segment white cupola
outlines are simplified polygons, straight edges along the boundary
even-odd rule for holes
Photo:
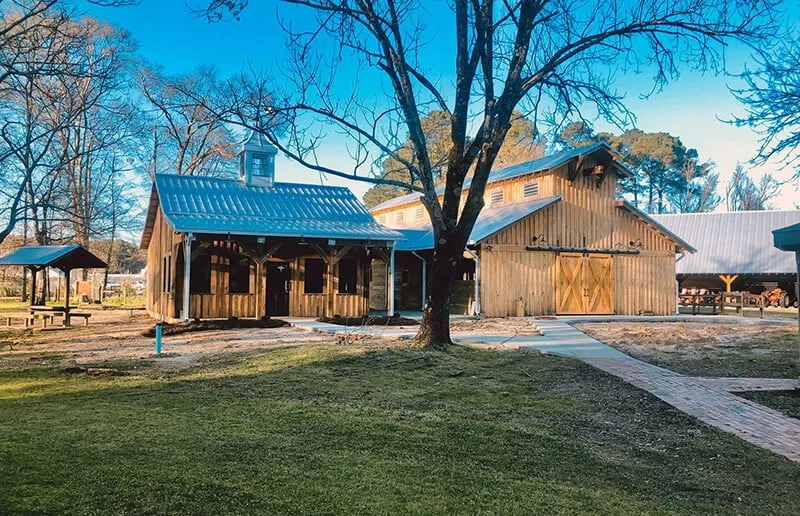
[[[248,186],[255,186],[271,188],[274,184],[276,147],[269,143],[264,135],[255,131],[251,131],[250,135],[244,142],[240,151],[240,180]]]

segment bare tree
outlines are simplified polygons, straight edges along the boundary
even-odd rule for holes
[[[679,65],[714,71],[723,70],[722,48],[733,40],[756,47],[774,32],[772,16],[778,1],[714,0],[635,0],[611,2],[582,2],[567,0],[524,0],[497,2],[490,0],[453,0],[445,11],[439,4],[435,24],[431,19],[430,4],[411,0],[289,0],[284,22],[289,37],[289,73],[280,81],[291,85],[282,96],[250,75],[230,82],[228,119],[265,133],[273,144],[295,161],[322,173],[379,184],[389,184],[419,193],[431,219],[435,240],[426,308],[416,341],[420,346],[443,348],[450,344],[449,313],[456,267],[482,206],[487,179],[509,129],[515,109],[530,115],[536,124],[543,121],[555,126],[586,108],[619,125],[632,117],[613,85],[618,70],[643,69],[653,73],[653,92],[677,77]],[[451,121],[443,196],[436,195],[436,169],[429,159],[428,142],[421,124],[422,115],[434,108],[447,112]],[[346,136],[355,167],[341,171],[317,151],[326,135],[334,133]],[[450,62],[426,62],[426,46],[438,38],[437,26],[452,25],[455,51]],[[380,177],[380,163],[389,155],[409,168],[409,182]],[[247,1],[212,1],[206,14],[212,19],[231,8],[237,16]],[[413,147],[413,161],[397,153],[407,135]],[[469,171],[474,173],[466,198],[462,203],[462,187]],[[292,27],[295,19],[302,29]]]
[[[50,102],[60,76],[71,75],[75,72],[68,57],[75,40],[63,36],[69,22],[62,11],[36,11],[12,12],[5,13],[2,23],[13,26],[13,37],[6,38],[6,46],[0,47],[1,61],[8,63],[13,55],[13,66],[8,68],[0,87],[0,163],[4,171],[0,179],[0,195],[5,202],[0,203],[0,243],[10,234],[19,222],[32,217],[36,224],[38,211],[49,201],[38,197],[40,186],[52,185],[52,175],[57,174],[58,166],[52,151],[59,130],[73,122],[68,115],[52,111]],[[42,242],[41,228],[34,228],[36,240]]]
[[[154,146],[159,151],[154,153],[154,162],[157,154],[161,161],[169,163],[173,172],[182,175],[208,175],[223,176],[235,173],[231,163],[236,154],[234,149],[236,140],[217,114],[208,109],[206,105],[215,104],[216,84],[214,69],[197,69],[194,74],[177,77],[165,77],[150,69],[142,69],[139,79],[141,91],[156,110],[154,124],[156,128]],[[152,170],[158,171],[155,163]]]
[[[745,72],[742,76],[746,84],[744,88],[732,89],[733,94],[743,103],[747,111],[745,116],[734,118],[731,122],[739,126],[748,126],[754,129],[761,137],[758,154],[754,160],[754,164],[763,164],[774,157],[787,166],[797,167],[800,163],[800,117],[800,33],[793,37],[788,37],[767,56],[760,57],[755,68]],[[795,177],[800,173],[800,168],[796,168]]]
[[[762,176],[756,184],[741,164],[738,164],[726,189],[726,204],[729,211],[757,211],[770,209],[772,200],[779,194],[780,184],[769,174]]]

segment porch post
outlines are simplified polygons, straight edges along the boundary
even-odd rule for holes
[[[192,242],[194,237],[193,233],[186,233],[184,240],[184,273],[183,304],[183,321],[188,322],[190,318],[189,314],[190,304],[190,289],[191,267],[191,254]]]
[[[66,288],[65,290],[64,311],[63,326],[68,327],[71,322],[69,312],[69,306],[70,294],[69,290],[70,286],[70,277],[71,269],[65,269],[64,271]]]
[[[425,258],[424,258],[415,251],[410,252],[419,259],[422,263],[422,268],[421,279],[422,283],[421,288],[421,309],[424,310],[427,302],[426,296],[427,282],[427,262]]]
[[[31,289],[30,302],[30,306],[34,306],[36,304],[37,286],[37,271],[35,267],[31,267]]]
[[[395,309],[394,299],[395,289],[394,279],[395,273],[395,249],[393,242],[390,251],[390,255],[389,266],[387,272],[388,276],[387,281],[387,308],[388,316],[391,317],[395,314]]]
[[[332,256],[326,256],[324,260],[326,265],[325,300],[325,317],[329,318],[333,317],[335,308],[334,307],[334,264]]]
[[[480,261],[478,252],[467,249],[464,251],[473,258],[475,266],[474,275],[474,292],[473,315],[480,315],[481,311],[480,302]]]

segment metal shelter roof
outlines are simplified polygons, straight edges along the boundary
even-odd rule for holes
[[[482,210],[477,219],[469,238],[469,244],[477,243],[526,217],[546,208],[560,201],[561,195],[506,205]],[[399,251],[413,251],[433,249],[434,245],[434,237],[433,230],[427,222],[418,228],[400,229],[396,230],[404,235],[405,240],[398,241],[396,248]]]
[[[564,151],[535,160],[508,167],[492,172],[489,176],[487,185],[493,183],[533,173],[540,172],[556,168],[574,159],[601,151],[606,151],[616,160],[614,164],[622,175],[632,176],[633,172],[621,162],[621,158],[607,143],[600,142],[588,146]],[[421,194],[416,192],[388,200],[374,207],[372,212],[413,202],[420,198]],[[471,178],[466,178],[462,189],[468,189],[471,185]],[[437,194],[442,194],[445,188],[441,186],[437,188]]]
[[[778,229],[772,231],[774,246],[783,251],[797,252],[800,253],[800,223]]]
[[[57,246],[26,246],[17,249],[0,258],[0,266],[25,266],[33,268],[53,267],[63,270],[69,270],[85,268],[106,268],[108,264],[81,246],[76,244]]]
[[[778,250],[773,245],[773,231],[788,225],[800,223],[800,210],[789,210],[785,211],[753,211],[718,213],[705,213],[662,215],[651,216],[674,233],[694,244],[698,250],[694,255],[687,255],[676,263],[676,274],[704,274],[708,275],[729,274],[784,274],[797,272],[793,253]]]
[[[393,241],[404,238],[400,233],[379,224],[349,189],[342,187],[286,183],[276,183],[271,188],[246,185],[238,180],[167,174],[156,174],[141,247],[148,247],[155,218],[155,211],[160,206],[166,219],[177,232],[258,236],[318,238],[328,239]]]

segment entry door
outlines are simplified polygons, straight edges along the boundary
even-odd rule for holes
[[[569,253],[563,253],[557,256],[556,265],[556,312],[560,314],[613,314],[613,292],[612,259],[611,255],[595,254],[586,255]]]
[[[270,316],[285,316],[289,315],[289,296],[291,273],[289,263],[277,263],[271,262],[266,264],[266,313]]]
[[[587,314],[614,314],[613,301],[612,258],[610,255],[590,255],[585,258],[584,267],[584,276],[585,308]]]
[[[562,253],[556,256],[556,312],[559,314],[581,314],[585,313],[585,307],[583,291],[583,281],[584,259],[583,255],[577,254]]]

